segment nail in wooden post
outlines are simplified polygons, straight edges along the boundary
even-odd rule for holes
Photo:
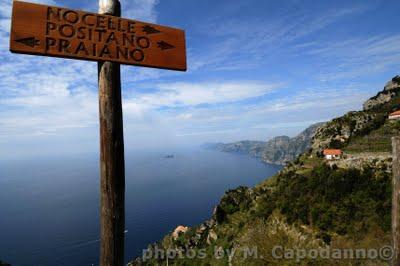
[[[100,219],[101,233],[100,266],[120,266],[124,265],[124,241],[125,219],[125,176],[124,153],[123,127],[122,110],[120,70],[119,63],[103,62],[98,62],[99,99],[100,121],[100,150],[101,200]],[[121,8],[118,0],[99,0],[99,13],[116,16],[121,16]]]
[[[393,137],[392,140],[393,162],[393,179],[392,202],[392,236],[394,256],[393,255],[392,266],[400,266],[400,252],[399,248],[400,242],[400,215],[399,211],[400,203],[400,137]]]

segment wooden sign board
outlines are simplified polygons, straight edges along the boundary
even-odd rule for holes
[[[50,56],[95,61],[108,61],[131,65],[185,71],[186,63],[185,34],[183,30],[111,16],[68,9],[64,8],[14,1],[13,6],[10,42],[10,51],[16,53]]]

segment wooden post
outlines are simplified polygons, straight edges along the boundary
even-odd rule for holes
[[[124,152],[123,127],[122,110],[121,89],[120,64],[108,62],[98,62],[99,99],[100,121],[100,150],[101,200],[100,219],[101,233],[100,266],[120,266],[124,265],[124,242],[125,220],[125,175]],[[99,0],[99,13],[117,16],[121,16],[121,8],[118,0]]]
[[[393,165],[392,169],[393,173],[393,179],[392,202],[392,236],[394,256],[393,255],[392,266],[400,266],[400,252],[399,248],[400,242],[400,208],[399,210],[400,204],[400,137],[393,137],[392,139],[393,161]]]

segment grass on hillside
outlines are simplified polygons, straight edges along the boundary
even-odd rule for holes
[[[344,150],[347,153],[376,152],[391,152],[392,149],[391,144],[391,137],[400,135],[400,121],[387,120],[383,126],[370,132],[368,135],[355,137],[351,139],[348,145]]]

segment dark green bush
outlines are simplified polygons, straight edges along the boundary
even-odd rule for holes
[[[271,196],[266,201],[273,202],[277,207],[287,218],[289,223],[298,222],[306,224],[311,224],[322,230],[332,231],[340,234],[357,233],[358,224],[364,221],[368,221],[363,229],[367,230],[373,224],[380,226],[384,231],[388,231],[390,227],[391,189],[391,176],[386,173],[377,173],[371,169],[366,169],[362,171],[357,169],[351,169],[331,168],[325,164],[321,164],[308,173],[294,176],[282,173],[277,188]],[[264,212],[258,210],[259,214],[269,215],[272,211],[268,208],[266,203],[259,208],[265,207]]]

